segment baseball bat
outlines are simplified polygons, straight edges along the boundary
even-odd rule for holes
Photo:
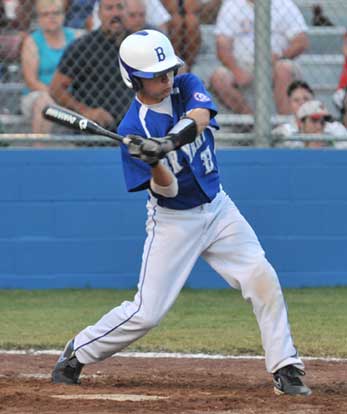
[[[83,132],[87,132],[99,136],[103,136],[124,144],[127,145],[131,142],[131,139],[110,131],[104,128],[97,123],[77,113],[66,108],[55,105],[48,105],[41,111],[44,118],[51,121],[69,128]],[[175,147],[172,141],[164,138],[161,142],[161,151],[163,155],[175,149]]]
[[[104,136],[121,143],[128,144],[129,139],[118,134],[110,131],[104,128],[100,125],[93,121],[75,112],[60,106],[54,105],[48,105],[42,110],[42,114],[44,118],[55,123],[62,125],[71,129],[77,130],[81,132],[85,132],[100,136]]]

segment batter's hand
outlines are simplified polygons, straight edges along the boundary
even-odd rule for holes
[[[155,166],[166,154],[165,147],[161,141],[157,139],[151,138],[144,138],[140,136],[134,135],[129,135],[126,137],[128,140],[127,144],[129,153],[132,157],[140,159],[150,165]]]

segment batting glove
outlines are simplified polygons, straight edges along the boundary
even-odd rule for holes
[[[127,145],[129,154],[133,157],[141,160],[153,167],[158,164],[159,160],[165,157],[166,153],[165,148],[159,140],[151,138],[144,138],[140,136],[134,135],[129,135],[126,137],[128,140]]]

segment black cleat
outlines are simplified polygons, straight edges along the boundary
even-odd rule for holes
[[[276,395],[281,395],[285,394],[290,395],[304,395],[308,396],[312,393],[311,389],[308,387],[301,381],[300,377],[306,374],[301,370],[293,365],[289,365],[279,369],[273,375],[274,391]]]
[[[80,384],[79,376],[84,365],[80,363],[77,359],[75,355],[74,348],[74,341],[72,338],[66,345],[64,350],[60,356],[52,372],[51,378],[53,383],[59,384],[60,383],[69,385],[76,384]]]

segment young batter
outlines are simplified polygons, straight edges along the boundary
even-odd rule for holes
[[[177,70],[184,63],[176,56],[168,38],[161,33],[153,30],[146,30],[129,35],[120,46],[120,65],[124,83],[138,92],[117,131],[122,135],[128,136],[129,144],[121,148],[125,179],[128,191],[148,190],[149,196],[147,206],[148,216],[146,224],[147,236],[144,247],[138,290],[132,302],[126,301],[102,317],[95,325],[87,327],[68,342],[52,373],[52,382],[70,384],[79,383],[79,376],[83,365],[100,361],[120,351],[158,325],[175,301],[199,256],[203,257],[232,287],[240,289],[244,298],[251,301],[261,333],[262,342],[265,353],[267,371],[272,374],[276,393],[309,395],[312,391],[302,383],[300,376],[304,375],[304,366],[294,346],[288,321],[286,306],[276,273],[264,256],[264,252],[253,230],[221,187],[212,131],[218,127],[214,118],[217,110],[200,79],[189,73],[176,76]],[[177,149],[166,153],[169,144]]]

